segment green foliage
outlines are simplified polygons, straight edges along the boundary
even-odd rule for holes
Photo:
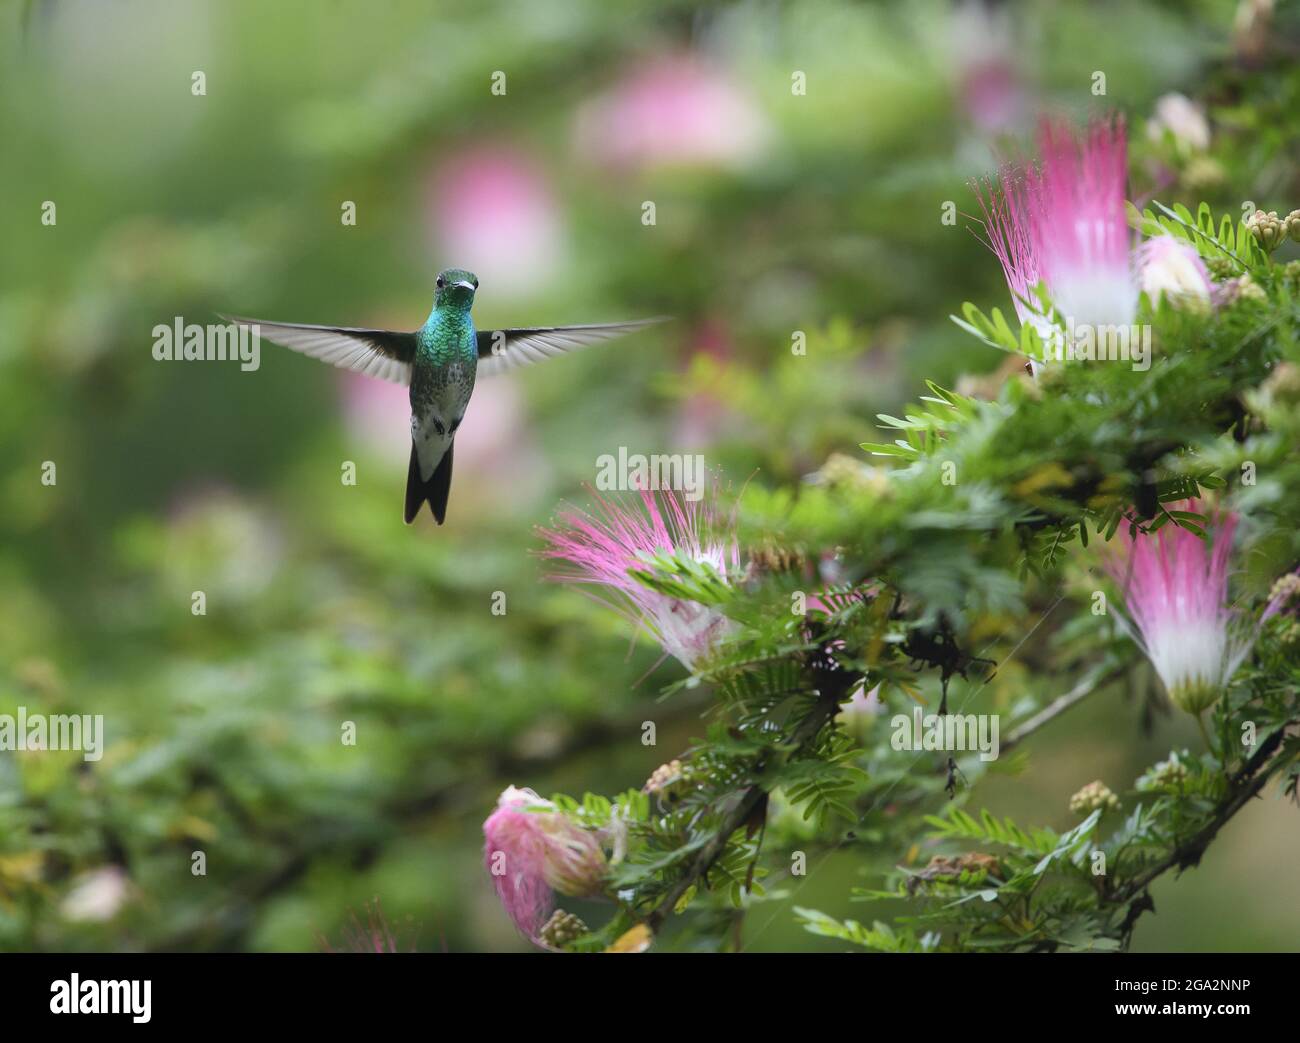
[[[201,27],[187,13],[88,51],[54,4],[54,31],[23,38],[33,57],[0,65],[3,180],[18,208],[0,264],[0,711],[104,712],[109,751],[94,765],[69,754],[0,753],[0,950],[314,949],[374,895],[431,950],[524,947],[491,899],[480,827],[505,785],[531,786],[599,840],[610,864],[603,897],[573,899],[590,931],[566,948],[595,953],[648,928],[663,949],[1108,950],[1133,946],[1192,948],[1292,944],[1288,867],[1222,858],[1211,884],[1186,873],[1255,794],[1296,799],[1299,662],[1293,609],[1273,617],[1199,734],[1168,702],[1114,615],[1093,616],[1095,593],[1123,599],[1099,566],[1128,539],[1173,524],[1203,535],[1213,519],[1177,502],[1204,496],[1242,514],[1232,596],[1248,630],[1300,553],[1300,278],[1294,242],[1265,258],[1237,216],[1246,197],[1284,213],[1299,204],[1300,76],[1285,48],[1248,62],[1223,55],[1235,3],[1111,5],[1106,17],[1038,1],[1019,14],[1042,67],[1018,69],[1046,107],[1078,99],[1080,43],[1104,37],[1115,103],[1130,113],[1133,160],[1134,230],[1189,241],[1213,267],[1224,299],[1208,315],[1145,301],[1155,345],[1152,369],[1043,365],[1036,380],[1019,370],[1043,348],[1030,323],[1017,328],[996,262],[975,237],[932,218],[995,154],[956,105],[948,3],[749,5],[738,9],[583,1],[562,13],[520,0],[435,21],[411,4],[337,10],[327,33],[309,4],[271,25],[257,3],[222,4]],[[407,449],[398,398],[376,404],[317,364],[266,348],[258,373],[154,363],[147,334],[155,322],[229,308],[306,321],[412,326],[422,318],[445,232],[416,218],[444,165],[503,142],[543,176],[563,243],[532,290],[485,278],[475,318],[486,326],[674,314],[671,327],[482,386],[467,418],[447,526],[404,528],[398,511]],[[536,532],[563,500],[583,502],[594,456],[622,447],[707,453],[748,568],[737,576],[665,550],[631,573],[649,592],[721,610],[735,627],[692,678],[617,614],[544,580]],[[688,42],[707,67],[725,72],[761,115],[768,146],[745,163],[607,170],[576,146],[589,104],[660,46],[671,57]],[[1000,716],[1002,756],[895,748],[892,715],[951,710]],[[1211,100],[1212,148],[1191,160],[1141,127],[1174,67]],[[1145,916],[1157,885],[1209,902],[1231,888],[1241,916]],[[128,885],[104,920],[69,915],[69,896],[104,871]],[[1096,762],[1123,806],[1070,819],[1065,795],[1089,782]],[[198,28],[226,73],[209,99],[185,94]],[[42,228],[22,206],[57,197],[59,226]],[[488,95],[483,69],[511,69],[508,96]],[[641,199],[659,201],[659,227],[635,223]],[[361,222],[339,226],[338,201],[356,197]],[[789,95],[793,67],[809,68],[812,91]],[[339,461],[358,463],[358,485],[339,485]],[[54,459],[60,482],[40,486],[41,462]],[[190,615],[193,591],[208,593],[208,616]],[[1051,317],[1042,289],[1022,305]]]

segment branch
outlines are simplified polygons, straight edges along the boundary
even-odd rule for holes
[[[1000,743],[999,752],[1004,753],[1024,740],[1061,714],[1081,702],[1096,691],[1122,676],[1126,668],[1121,665],[1083,679],[1069,691],[1054,700],[1012,731],[1010,735]]]
[[[1120,890],[1109,896],[1115,902],[1129,901],[1141,893],[1158,877],[1172,868],[1185,869],[1197,866],[1205,851],[1221,829],[1265,786],[1279,765],[1273,759],[1282,743],[1287,729],[1299,722],[1292,720],[1270,735],[1252,757],[1230,780],[1231,789],[1228,795],[1216,808],[1209,821],[1186,841],[1176,846],[1167,857],[1136,876]]]
[[[723,852],[732,834],[746,823],[767,796],[767,791],[756,781],[746,789],[738,802],[723,818],[714,835],[695,857],[687,871],[667,892],[645,919],[646,924],[655,934],[672,913],[685,893],[705,875]],[[798,725],[789,742],[790,756],[800,752],[813,742],[823,727],[839,713],[842,694],[836,687],[826,687],[810,712]],[[765,765],[760,762],[755,768],[760,772]]]
[[[201,913],[189,923],[150,945],[151,951],[173,951],[191,948],[203,941],[225,950],[234,946],[250,925],[255,908],[262,902],[297,885],[319,857],[327,854],[356,862],[374,858],[384,840],[373,833],[341,839],[331,822],[313,822],[318,828],[313,832],[302,826],[282,845],[290,850],[282,862],[267,872],[242,878],[226,892],[234,897]],[[391,823],[394,830],[415,819],[478,800],[484,786],[499,777],[541,770],[636,729],[644,716],[644,707],[636,706],[618,716],[594,720],[571,732],[555,749],[537,756],[519,755],[508,748],[487,762],[479,774],[462,773],[453,783],[441,783],[421,793],[379,804],[373,811],[373,820]],[[706,703],[703,692],[686,693],[661,711],[661,719],[674,720],[698,714]],[[232,810],[242,814],[243,806],[232,798]],[[221,789],[220,778],[206,782]]]

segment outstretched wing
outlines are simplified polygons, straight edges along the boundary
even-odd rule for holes
[[[416,348],[416,334],[383,330],[269,322],[263,320],[222,315],[227,321],[258,328],[261,336],[277,344],[336,366],[401,384],[409,384],[412,363]]]
[[[479,331],[477,335],[478,371],[479,375],[493,375],[521,365],[532,364],[615,338],[667,320],[667,316],[617,323]]]

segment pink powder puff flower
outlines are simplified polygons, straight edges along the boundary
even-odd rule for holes
[[[550,802],[541,798],[531,790],[509,786],[500,796],[496,811],[484,822],[485,863],[504,909],[521,932],[534,942],[554,906],[554,892],[573,897],[589,897],[602,893],[607,860],[595,834],[578,826]]]
[[[1125,128],[1121,118],[1094,121],[1082,135],[1069,124],[1045,121],[1039,132],[1039,163],[1010,163],[1003,168],[996,183],[988,181],[977,188],[990,246],[1001,263],[1021,321],[1042,321],[1021,302],[1041,280],[1045,286],[1059,316],[1077,326],[1129,326],[1133,320],[1138,295],[1125,210],[1125,190],[1127,166]]]
[[[707,533],[715,527],[715,514],[709,502],[691,500],[672,490],[661,491],[662,507],[652,491],[641,490],[642,509],[598,498],[598,514],[573,509],[561,515],[561,528],[540,530],[549,545],[542,556],[568,562],[572,569],[553,578],[606,587],[616,593],[616,607],[635,623],[649,628],[666,652],[693,672],[733,627],[731,621],[715,607],[677,598],[649,589],[629,574],[631,570],[644,569],[655,554],[680,555],[711,566],[724,581],[737,578],[741,570],[738,546],[733,536],[713,537]]]
[[[1255,635],[1242,630],[1237,613],[1227,603],[1227,563],[1238,518],[1231,512],[1211,514],[1196,500],[1169,507],[1204,514],[1210,519],[1212,546],[1192,532],[1170,522],[1154,533],[1140,533],[1120,551],[1109,552],[1104,561],[1106,570],[1123,589],[1124,602],[1137,632],[1132,634],[1152,663],[1175,705],[1195,715],[1212,706],[1252,647]]]

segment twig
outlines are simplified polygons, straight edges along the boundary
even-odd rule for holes
[[[667,892],[645,919],[645,923],[656,933],[676,907],[684,894],[705,875],[720,856],[733,833],[744,825],[767,796],[767,792],[760,783],[755,782],[746,789],[737,803],[723,818],[712,838],[701,849],[686,872]],[[839,692],[824,690],[808,715],[799,723],[788,745],[791,755],[798,753],[814,740],[821,730],[840,710]],[[755,766],[760,772],[765,765],[761,763]]]
[[[1285,736],[1286,730],[1298,722],[1291,721],[1274,732],[1230,781],[1230,791],[1227,797],[1219,804],[1210,820],[1186,841],[1176,846],[1167,857],[1136,876],[1122,888],[1109,897],[1118,903],[1131,900],[1147,888],[1151,882],[1172,868],[1185,869],[1198,865],[1205,851],[1221,829],[1267,784],[1277,766],[1272,761]]]
[[[1012,731],[1010,735],[1000,743],[999,752],[1003,753],[1020,743],[1055,718],[1079,703],[1099,689],[1104,687],[1124,674],[1124,667],[1116,667],[1099,675],[1091,675],[1083,679],[1069,691],[1054,700]]]

